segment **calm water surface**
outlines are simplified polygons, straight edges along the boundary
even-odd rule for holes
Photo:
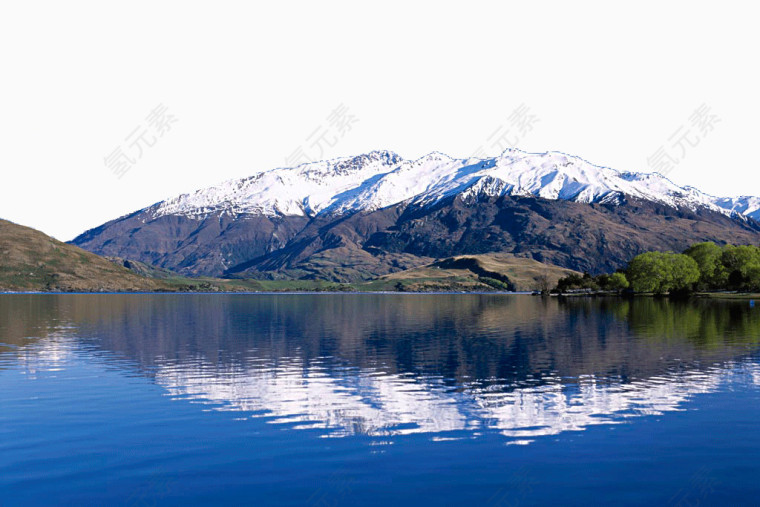
[[[629,505],[702,505],[757,504],[760,493],[760,310],[747,302],[581,299],[568,301],[504,295],[4,295],[0,296],[0,505],[119,505],[208,504],[281,505],[582,505],[606,503]]]

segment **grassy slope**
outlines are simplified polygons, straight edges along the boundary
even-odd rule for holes
[[[471,269],[442,268],[438,262],[428,265],[391,274],[359,286],[362,290],[394,290],[402,286],[406,290],[418,291],[433,290],[494,290],[493,286],[483,282],[483,278]],[[477,272],[481,270],[498,274],[508,279],[515,290],[526,291],[541,289],[541,277],[547,277],[549,287],[554,287],[560,278],[575,271],[507,254],[481,254],[455,257],[447,261],[471,260],[477,267]]]
[[[159,290],[163,285],[158,281],[140,276],[103,258],[74,246],[56,240],[38,231],[0,219],[0,289],[16,291],[32,290],[71,291],[118,291]]]

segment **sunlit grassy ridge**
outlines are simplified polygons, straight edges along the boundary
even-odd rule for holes
[[[158,281],[140,276],[103,258],[74,246],[56,240],[38,231],[0,219],[0,289],[17,291],[34,290],[65,291],[116,291],[159,290],[163,285]]]

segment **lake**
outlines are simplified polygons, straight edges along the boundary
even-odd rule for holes
[[[589,505],[705,505],[758,503],[760,482],[760,309],[745,301],[577,298],[564,300],[516,295],[408,294],[134,295],[0,295],[0,504],[5,505],[155,505],[222,504],[269,505]]]

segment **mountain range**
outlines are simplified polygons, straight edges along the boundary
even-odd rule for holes
[[[558,152],[532,153],[509,149],[498,157],[457,159],[435,152],[415,160],[406,160],[390,150],[257,172],[253,175],[162,201],[92,229],[75,238],[71,243],[98,254],[141,262],[188,276],[272,279],[313,279],[340,282],[362,281],[434,263],[438,259],[456,256],[503,253],[576,270],[596,273],[620,268],[635,254],[651,250],[682,250],[693,242],[710,240],[720,243],[760,243],[760,197],[717,198],[691,187],[680,187],[658,173],[621,172],[589,163],[583,159]]]

